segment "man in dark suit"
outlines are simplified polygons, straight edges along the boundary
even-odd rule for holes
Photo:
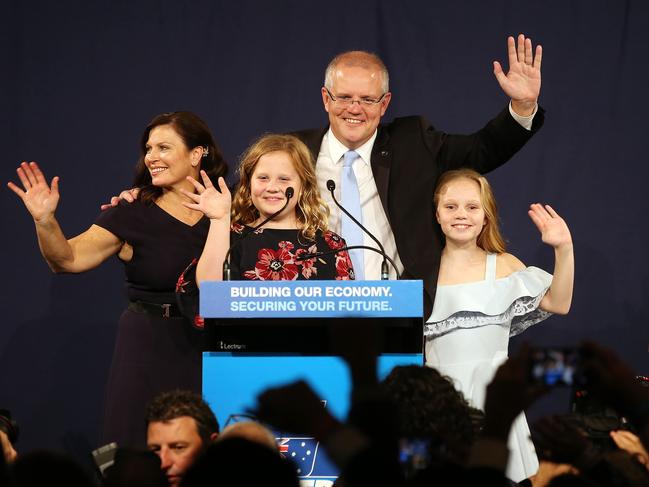
[[[302,131],[295,133],[308,145],[316,160],[316,170],[320,191],[332,211],[330,227],[349,240],[340,226],[340,213],[332,200],[326,184],[331,178],[336,184],[336,198],[341,198],[341,175],[345,153],[354,150],[353,170],[358,185],[362,223],[382,242],[388,255],[395,260],[404,278],[423,279],[425,291],[425,319],[430,315],[434,299],[443,239],[438,227],[434,223],[433,193],[439,176],[443,171],[460,167],[469,167],[483,173],[493,170],[511,158],[543,124],[543,110],[536,105],[540,90],[541,46],[533,52],[531,40],[521,34],[516,42],[511,36],[508,40],[509,73],[504,73],[499,63],[494,61],[494,73],[502,89],[511,99],[511,104],[476,133],[469,135],[452,135],[438,131],[420,116],[398,118],[386,124],[380,124],[391,98],[387,68],[376,55],[361,51],[344,52],[333,59],[326,70],[325,85],[321,90],[324,107],[328,114],[329,128]],[[364,279],[379,279],[382,256],[366,250],[361,256]],[[375,246],[370,238],[366,236],[361,244]]]

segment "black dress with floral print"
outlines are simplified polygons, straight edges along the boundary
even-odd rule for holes
[[[231,241],[233,245],[238,239],[243,239],[232,250],[230,261],[233,280],[347,280],[354,279],[354,275],[351,260],[347,251],[325,253],[345,247],[345,241],[336,233],[329,231],[317,233],[314,240],[307,241],[299,235],[299,231],[294,229],[261,229],[248,234],[253,229],[233,223],[231,231]],[[312,255],[318,253],[326,254],[303,259],[299,257]]]

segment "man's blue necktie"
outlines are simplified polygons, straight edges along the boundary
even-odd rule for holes
[[[350,212],[356,219],[362,223],[362,217],[360,195],[358,185],[353,168],[353,162],[360,157],[355,151],[347,151],[344,155],[343,167],[341,181],[341,200],[342,206]],[[341,233],[348,246],[363,245],[363,230],[347,216],[343,213],[341,216]],[[349,251],[353,266],[356,280],[364,280],[364,263],[363,261],[364,251],[361,249]]]

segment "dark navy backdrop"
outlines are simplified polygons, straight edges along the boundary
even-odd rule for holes
[[[544,46],[542,104],[547,110],[546,126],[510,163],[492,174],[511,250],[526,262],[552,270],[552,255],[525,214],[532,201],[551,202],[570,224],[576,246],[577,274],[573,309],[568,317],[551,319],[525,334],[534,344],[573,344],[585,338],[597,339],[622,353],[638,372],[647,372],[649,268],[647,261],[647,115],[649,4],[643,0],[546,2],[478,1],[453,2],[409,1],[306,2],[296,1],[254,2],[93,0],[60,2],[5,0],[0,7],[1,111],[2,182],[15,178],[15,168],[21,160],[38,160],[49,176],[60,175],[62,198],[57,216],[69,237],[87,229],[108,197],[129,185],[141,130],[156,113],[181,109],[195,111],[209,123],[232,165],[251,139],[265,131],[283,131],[325,124],[319,91],[325,65],[335,53],[356,47],[378,52],[390,67],[393,101],[386,117],[422,113],[443,130],[465,132],[476,130],[507,103],[491,72],[492,59],[506,60],[505,36],[523,31]],[[0,337],[0,406],[11,408],[22,426],[21,451],[42,447],[64,448],[81,454],[96,443],[103,391],[118,316],[124,304],[121,268],[115,259],[82,276],[53,276],[40,257],[31,221],[19,200],[7,189],[1,191],[3,268]],[[566,410],[565,394],[555,393],[531,411]]]

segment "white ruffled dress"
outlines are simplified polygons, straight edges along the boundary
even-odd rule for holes
[[[496,279],[496,254],[487,254],[485,280],[457,285],[438,286],[433,311],[424,328],[426,363],[454,381],[457,389],[462,392],[472,406],[483,410],[486,388],[497,369],[507,358],[509,337],[520,333],[529,327],[549,317],[550,314],[537,308],[552,281],[552,275],[536,267],[529,267],[500,279]],[[509,439],[510,457],[506,473],[509,478],[517,482],[537,473],[538,462],[525,417],[522,413],[514,422]]]

